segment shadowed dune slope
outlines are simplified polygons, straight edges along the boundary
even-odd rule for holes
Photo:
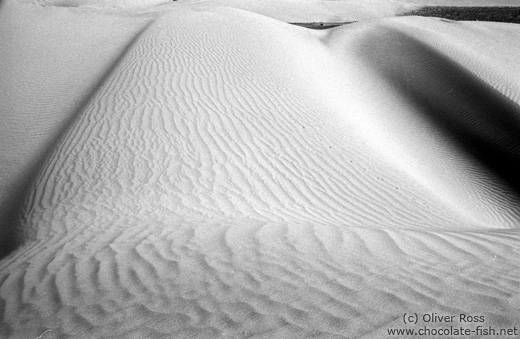
[[[518,134],[520,124],[518,64],[510,56],[519,52],[518,47],[507,48],[505,41],[518,37],[514,25],[492,24],[446,24],[441,20],[413,18],[406,21],[391,19],[379,24],[359,24],[352,28],[338,28],[326,38],[339,58],[349,61],[344,75],[357,76],[363,96],[361,100],[372,101],[374,108],[369,104],[360,104],[361,115],[372,115],[372,135],[386,155],[394,158],[395,162],[446,201],[450,201],[479,220],[484,221],[486,217],[480,212],[493,206],[498,216],[518,211],[518,181],[517,176],[520,152]],[[397,137],[396,131],[407,131]],[[506,47],[507,53],[497,52]]]
[[[121,54],[150,19],[145,17],[135,18],[97,13],[75,13],[71,11],[51,8],[41,8],[32,4],[7,1],[0,10],[0,31],[5,32],[0,37],[0,116],[1,120],[0,135],[0,257],[5,257],[21,240],[24,232],[18,232],[20,213],[25,197],[40,169],[62,134],[66,132],[90,97],[109,74],[109,70]]]
[[[367,41],[367,49],[362,48],[363,57],[381,72],[382,77],[388,80],[404,96],[417,107],[417,111],[433,126],[445,134],[445,138],[456,145],[463,152],[467,153],[489,171],[484,171],[486,176],[495,175],[503,181],[503,186],[508,188],[517,197],[520,192],[520,179],[517,175],[520,171],[520,106],[453,60],[445,56],[421,41],[404,33],[388,29],[366,37]],[[382,53],[375,53],[374,45],[386,52],[385,57],[381,58]]]
[[[517,181],[504,167],[518,168],[518,93],[513,75],[502,69],[509,61],[490,46],[487,55],[498,60],[486,68],[475,68],[486,58],[473,56],[471,43],[460,47],[448,24],[438,20],[404,18],[369,21],[320,33],[240,10],[216,7],[181,7],[162,15],[127,44],[55,145],[30,186],[20,221],[26,233],[26,244],[0,263],[0,336],[15,338],[205,338],[322,338],[381,337],[389,327],[399,326],[402,313],[484,314],[487,326],[520,327],[519,267],[520,243]],[[461,24],[458,32],[468,40],[481,28],[506,36],[519,30],[506,25]]]

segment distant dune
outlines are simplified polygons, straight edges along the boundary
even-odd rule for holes
[[[0,338],[387,338],[387,329],[404,327],[403,313],[454,315],[454,322],[430,324],[432,328],[467,327],[520,328],[520,179],[520,26],[512,24],[450,21],[417,17],[375,18],[328,30],[314,31],[243,9],[208,3],[163,4],[144,8],[107,8],[7,1],[0,6],[1,41],[0,60],[0,158],[0,231],[5,255],[0,263]],[[459,314],[483,316],[483,323],[464,323]]]

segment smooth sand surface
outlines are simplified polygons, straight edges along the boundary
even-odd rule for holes
[[[485,316],[484,324],[436,323],[433,328],[482,325],[500,328],[520,328],[520,182],[517,174],[520,168],[520,25],[460,22],[412,17],[373,19],[324,31],[313,31],[242,9],[199,2],[126,9],[5,1],[0,6],[0,27],[10,32],[1,36],[0,65],[0,158],[1,235],[6,249],[16,241],[23,244],[0,261],[0,338],[382,338],[390,327],[402,327],[403,313],[469,314]]]

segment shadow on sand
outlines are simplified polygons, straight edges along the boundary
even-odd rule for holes
[[[520,106],[453,60],[423,42],[393,28],[387,28],[376,33],[366,36],[367,42],[361,49],[362,57],[403,96],[417,107],[422,116],[462,151],[477,161],[502,183],[503,193],[515,200],[520,199],[520,133]]]
[[[138,32],[126,45],[118,56],[107,69],[101,78],[95,82],[91,89],[73,111],[76,112],[68,117],[62,124],[60,129],[56,133],[54,137],[47,143],[48,147],[36,158],[31,162],[25,166],[26,170],[19,174],[15,182],[11,184],[4,200],[0,202],[0,260],[8,256],[27,241],[35,240],[33,235],[29,235],[27,225],[24,225],[24,212],[26,200],[34,185],[42,169],[54,151],[55,147],[60,141],[69,131],[99,88],[106,80],[121,61],[129,50],[151,23],[148,23],[145,27]]]

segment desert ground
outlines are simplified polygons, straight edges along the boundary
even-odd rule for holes
[[[520,61],[520,24],[450,19],[400,15],[426,6],[447,5],[448,1],[326,0],[180,0],[175,2],[156,0],[0,0],[0,338],[267,338],[517,338],[520,334]],[[514,1],[465,1],[456,1],[456,6],[508,6]],[[289,23],[352,23],[316,31]]]

